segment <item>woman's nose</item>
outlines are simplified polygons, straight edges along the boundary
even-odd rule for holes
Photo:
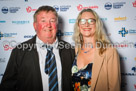
[[[85,23],[85,26],[89,26],[89,24],[87,20]]]

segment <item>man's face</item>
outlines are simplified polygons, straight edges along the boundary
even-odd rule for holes
[[[42,11],[40,12],[39,12],[36,18],[36,22],[34,22],[34,25],[33,23],[35,29],[37,33],[37,35],[39,38],[40,39],[44,42],[47,43],[54,42],[56,38],[57,28],[57,18],[53,12],[51,11],[48,12]]]

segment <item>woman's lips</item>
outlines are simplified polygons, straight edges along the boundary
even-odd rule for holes
[[[91,31],[91,29],[89,28],[85,28],[82,30],[87,31]]]

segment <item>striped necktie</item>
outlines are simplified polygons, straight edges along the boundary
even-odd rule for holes
[[[53,50],[53,47],[49,46],[46,46],[47,52],[45,64],[45,73],[48,74],[49,78],[49,91],[58,91],[58,83],[57,72],[57,68],[56,63],[55,56],[52,50]]]

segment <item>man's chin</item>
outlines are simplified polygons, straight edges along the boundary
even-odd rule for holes
[[[46,39],[45,39],[47,43],[53,43],[55,40],[55,38],[51,37],[46,37]]]
[[[51,40],[54,38],[52,37],[47,37],[44,39]]]

